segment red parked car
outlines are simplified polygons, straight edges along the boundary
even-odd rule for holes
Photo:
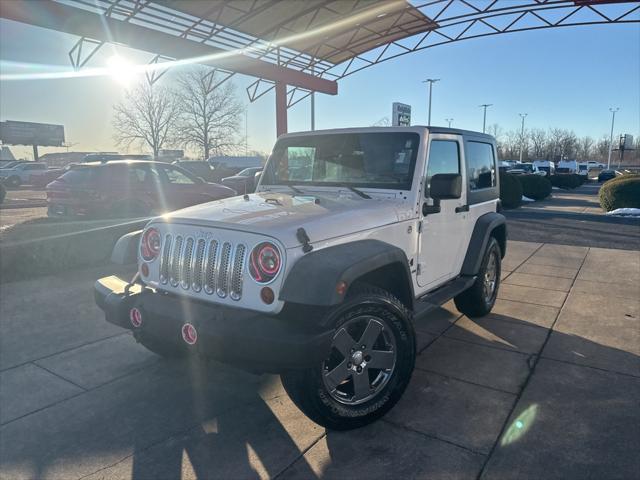
[[[208,183],[179,167],[161,162],[131,160],[77,165],[46,186],[49,216],[63,216],[80,215],[96,217],[112,217],[116,218],[155,215],[202,203],[237,195],[234,190],[218,184]]]

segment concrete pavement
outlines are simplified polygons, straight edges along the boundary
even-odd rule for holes
[[[288,399],[277,377],[248,375],[223,365],[163,361],[136,344],[131,336],[104,322],[91,296],[92,281],[102,274],[114,272],[113,266],[1,285],[0,319],[0,479],[33,478],[150,479],[191,478],[559,478],[637,478],[640,473],[640,271],[640,252],[512,241],[503,265],[503,284],[493,313],[480,319],[468,319],[455,310],[452,302],[416,322],[420,352],[412,381],[403,399],[382,421],[353,432],[327,432],[304,417]]]

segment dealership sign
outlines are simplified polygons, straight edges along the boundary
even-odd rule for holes
[[[411,126],[411,106],[409,105],[397,102],[392,103],[392,126]]]
[[[623,134],[625,135],[621,135],[619,148],[625,150],[633,150],[634,148],[634,140],[632,135],[628,134]]]
[[[15,121],[0,122],[0,140],[3,144],[12,145],[60,146],[64,146],[64,125],[58,125]]]

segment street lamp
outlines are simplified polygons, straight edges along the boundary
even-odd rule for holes
[[[428,121],[427,126],[431,126],[431,116],[432,94],[432,88],[434,83],[440,81],[440,79],[431,79],[431,78],[423,81],[422,83],[429,83],[429,92],[428,113]]]
[[[449,128],[451,127],[451,123],[452,123],[454,119],[452,118],[447,118],[444,120],[448,122],[448,126]]]
[[[607,169],[610,169],[610,164],[612,152],[612,146],[613,136],[615,117],[616,112],[619,111],[619,107],[614,108],[616,109],[612,108],[609,109],[612,114],[611,130],[610,135],[610,140],[609,145],[608,156]]]
[[[483,125],[483,133],[487,132],[486,131],[486,116],[487,108],[493,105],[494,104],[483,104],[478,107],[482,107],[484,108]]]
[[[519,160],[521,164],[522,162],[523,157],[524,137],[524,127],[525,117],[529,114],[525,113],[523,114],[521,113],[519,114],[522,120],[521,131],[521,140],[520,149]]]

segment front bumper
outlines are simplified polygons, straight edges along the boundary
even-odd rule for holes
[[[135,283],[126,293],[127,282],[115,276],[99,279],[95,285],[94,292],[97,305],[105,312],[106,321],[133,331],[136,337],[149,336],[184,345],[181,330],[185,323],[193,324],[199,334],[196,344],[187,347],[195,353],[256,372],[278,373],[287,370],[319,366],[328,356],[334,331],[317,325],[311,325],[283,313],[275,316],[243,309],[233,308],[203,302],[153,290]],[[142,326],[135,328],[130,322],[129,312],[134,306],[142,312]]]

